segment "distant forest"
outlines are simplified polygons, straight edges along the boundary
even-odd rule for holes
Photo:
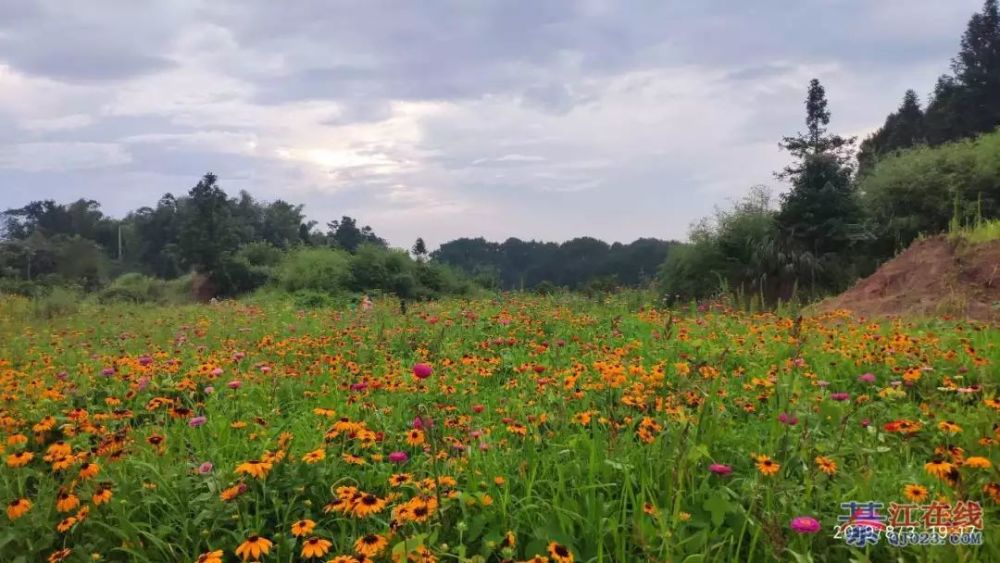
[[[777,199],[765,188],[753,187],[746,199],[695,224],[686,243],[644,238],[628,244],[609,244],[586,236],[558,244],[511,238],[501,243],[461,237],[430,253],[420,238],[407,250],[391,249],[371,228],[346,215],[321,227],[305,217],[303,206],[283,201],[260,202],[244,191],[231,198],[209,173],[183,196],[165,195],[156,203],[114,219],[103,214],[98,201],[84,200],[61,204],[47,199],[4,211],[0,218],[0,291],[32,294],[63,285],[135,297],[135,287],[155,287],[154,280],[188,279],[199,295],[235,295],[271,285],[295,292],[334,293],[380,291],[406,298],[423,298],[488,289],[602,289],[653,284],[670,299],[701,299],[732,291],[756,295],[766,302],[838,292],[922,235],[942,232],[954,225],[1000,218],[1000,63],[1000,17],[996,0],[986,0],[982,10],[971,17],[949,74],[940,77],[924,105],[914,89],[904,93],[899,109],[889,114],[881,128],[860,143],[829,131],[832,114],[823,84],[814,78],[807,87],[805,131],[785,137],[779,145],[791,155],[791,164],[775,176],[791,187]]]

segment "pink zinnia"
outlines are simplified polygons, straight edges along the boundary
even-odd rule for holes
[[[195,428],[199,427],[203,425],[207,422],[207,417],[202,415],[201,416],[197,416],[190,419],[188,423],[189,427]]]
[[[874,383],[876,380],[876,376],[871,373],[866,373],[858,376],[858,381],[864,383]]]
[[[732,469],[729,465],[716,463],[714,463],[709,466],[709,471],[715,474],[720,475],[728,475],[732,473]]]
[[[790,524],[792,530],[800,534],[813,534],[819,532],[821,528],[821,526],[818,520],[809,516],[800,516],[793,519]]]
[[[403,463],[407,461],[408,457],[407,453],[400,451],[394,451],[388,455],[389,461],[395,463]]]
[[[242,386],[242,382],[239,380],[232,380],[227,383],[227,386],[231,389],[238,389]]]
[[[797,424],[798,420],[796,416],[788,413],[783,412],[777,417],[780,423],[788,425],[793,426]]]
[[[430,365],[423,363],[418,363],[413,366],[412,370],[415,377],[422,380],[427,378],[431,376],[433,371]]]
[[[832,393],[830,396],[831,399],[837,401],[844,401],[849,400],[851,394],[844,392],[838,392],[836,393]]]
[[[206,461],[199,466],[197,470],[199,474],[204,475],[208,474],[212,471],[214,466],[211,462]]]
[[[105,377],[110,377],[114,375],[115,373],[115,368],[111,367],[106,367],[101,370],[101,375]]]

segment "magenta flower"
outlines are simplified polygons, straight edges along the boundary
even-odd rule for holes
[[[231,389],[238,389],[242,386],[242,382],[239,380],[232,380],[227,383],[227,386]]]
[[[149,365],[153,362],[153,358],[148,355],[143,355],[139,357],[138,362],[141,366],[145,367]]]
[[[207,417],[202,415],[191,418],[188,422],[189,427],[195,428],[199,427],[203,425],[207,422]]]
[[[869,419],[867,418],[860,420],[860,425],[865,428],[867,428],[871,423]]]
[[[791,426],[795,426],[798,422],[798,418],[794,415],[784,412],[782,412],[778,417],[779,422]]]
[[[846,401],[850,399],[850,394],[845,392],[838,392],[830,394],[830,398],[835,401]]]
[[[214,466],[211,462],[206,461],[199,466],[197,470],[199,474],[204,475],[208,474],[212,471]]]
[[[430,365],[423,363],[418,363],[413,366],[412,370],[415,377],[422,380],[430,377],[433,371]]]
[[[408,460],[408,456],[406,452],[400,451],[394,451],[388,455],[389,461],[395,463],[404,463]]]
[[[799,516],[791,520],[790,525],[792,530],[800,534],[813,534],[819,532],[821,528],[821,526],[818,520],[809,516]]]
[[[367,387],[367,383],[363,382],[357,382],[359,383],[354,383],[350,385],[350,389],[353,391],[363,391],[368,388]]]
[[[866,373],[858,376],[858,381],[864,383],[874,383],[876,380],[876,376],[871,373]]]
[[[724,464],[714,463],[709,466],[709,471],[715,474],[724,476],[732,473],[732,469],[731,466]]]
[[[137,384],[138,390],[141,391],[145,390],[151,382],[151,378],[147,376],[143,376],[138,379]]]
[[[115,373],[115,368],[111,367],[106,367],[101,370],[101,375],[105,377],[110,377],[114,375]]]

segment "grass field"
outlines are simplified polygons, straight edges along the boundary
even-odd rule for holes
[[[768,314],[643,308],[639,296],[628,293],[599,302],[578,297],[506,297],[468,302],[448,301],[413,306],[404,318],[391,301],[377,301],[373,311],[297,310],[277,302],[163,308],[86,306],[74,314],[47,321],[29,320],[25,302],[0,300],[0,502],[0,561],[302,561],[717,561],[1000,561],[999,399],[1000,330],[957,322],[914,325],[833,315],[804,321]],[[889,547],[884,536],[876,545],[853,547],[834,535],[843,502],[980,503],[985,530],[982,545]]]

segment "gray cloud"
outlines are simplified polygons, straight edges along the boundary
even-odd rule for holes
[[[153,202],[165,191],[184,192],[208,169],[218,173],[229,192],[246,189],[259,197],[305,202],[310,216],[322,221],[350,212],[400,246],[421,235],[432,244],[463,235],[560,239],[587,234],[618,241],[642,236],[683,237],[688,224],[753,183],[773,183],[771,172],[785,163],[776,141],[802,127],[802,99],[807,81],[817,75],[828,88],[835,130],[857,135],[877,126],[909,87],[926,93],[957,50],[961,31],[981,0],[815,0],[793,3],[782,0],[685,2],[588,0],[531,2],[436,0],[403,3],[375,0],[273,2],[269,0],[179,0],[167,2],[28,0],[0,3],[0,207],[18,206],[33,198],[94,197],[115,213]]]

